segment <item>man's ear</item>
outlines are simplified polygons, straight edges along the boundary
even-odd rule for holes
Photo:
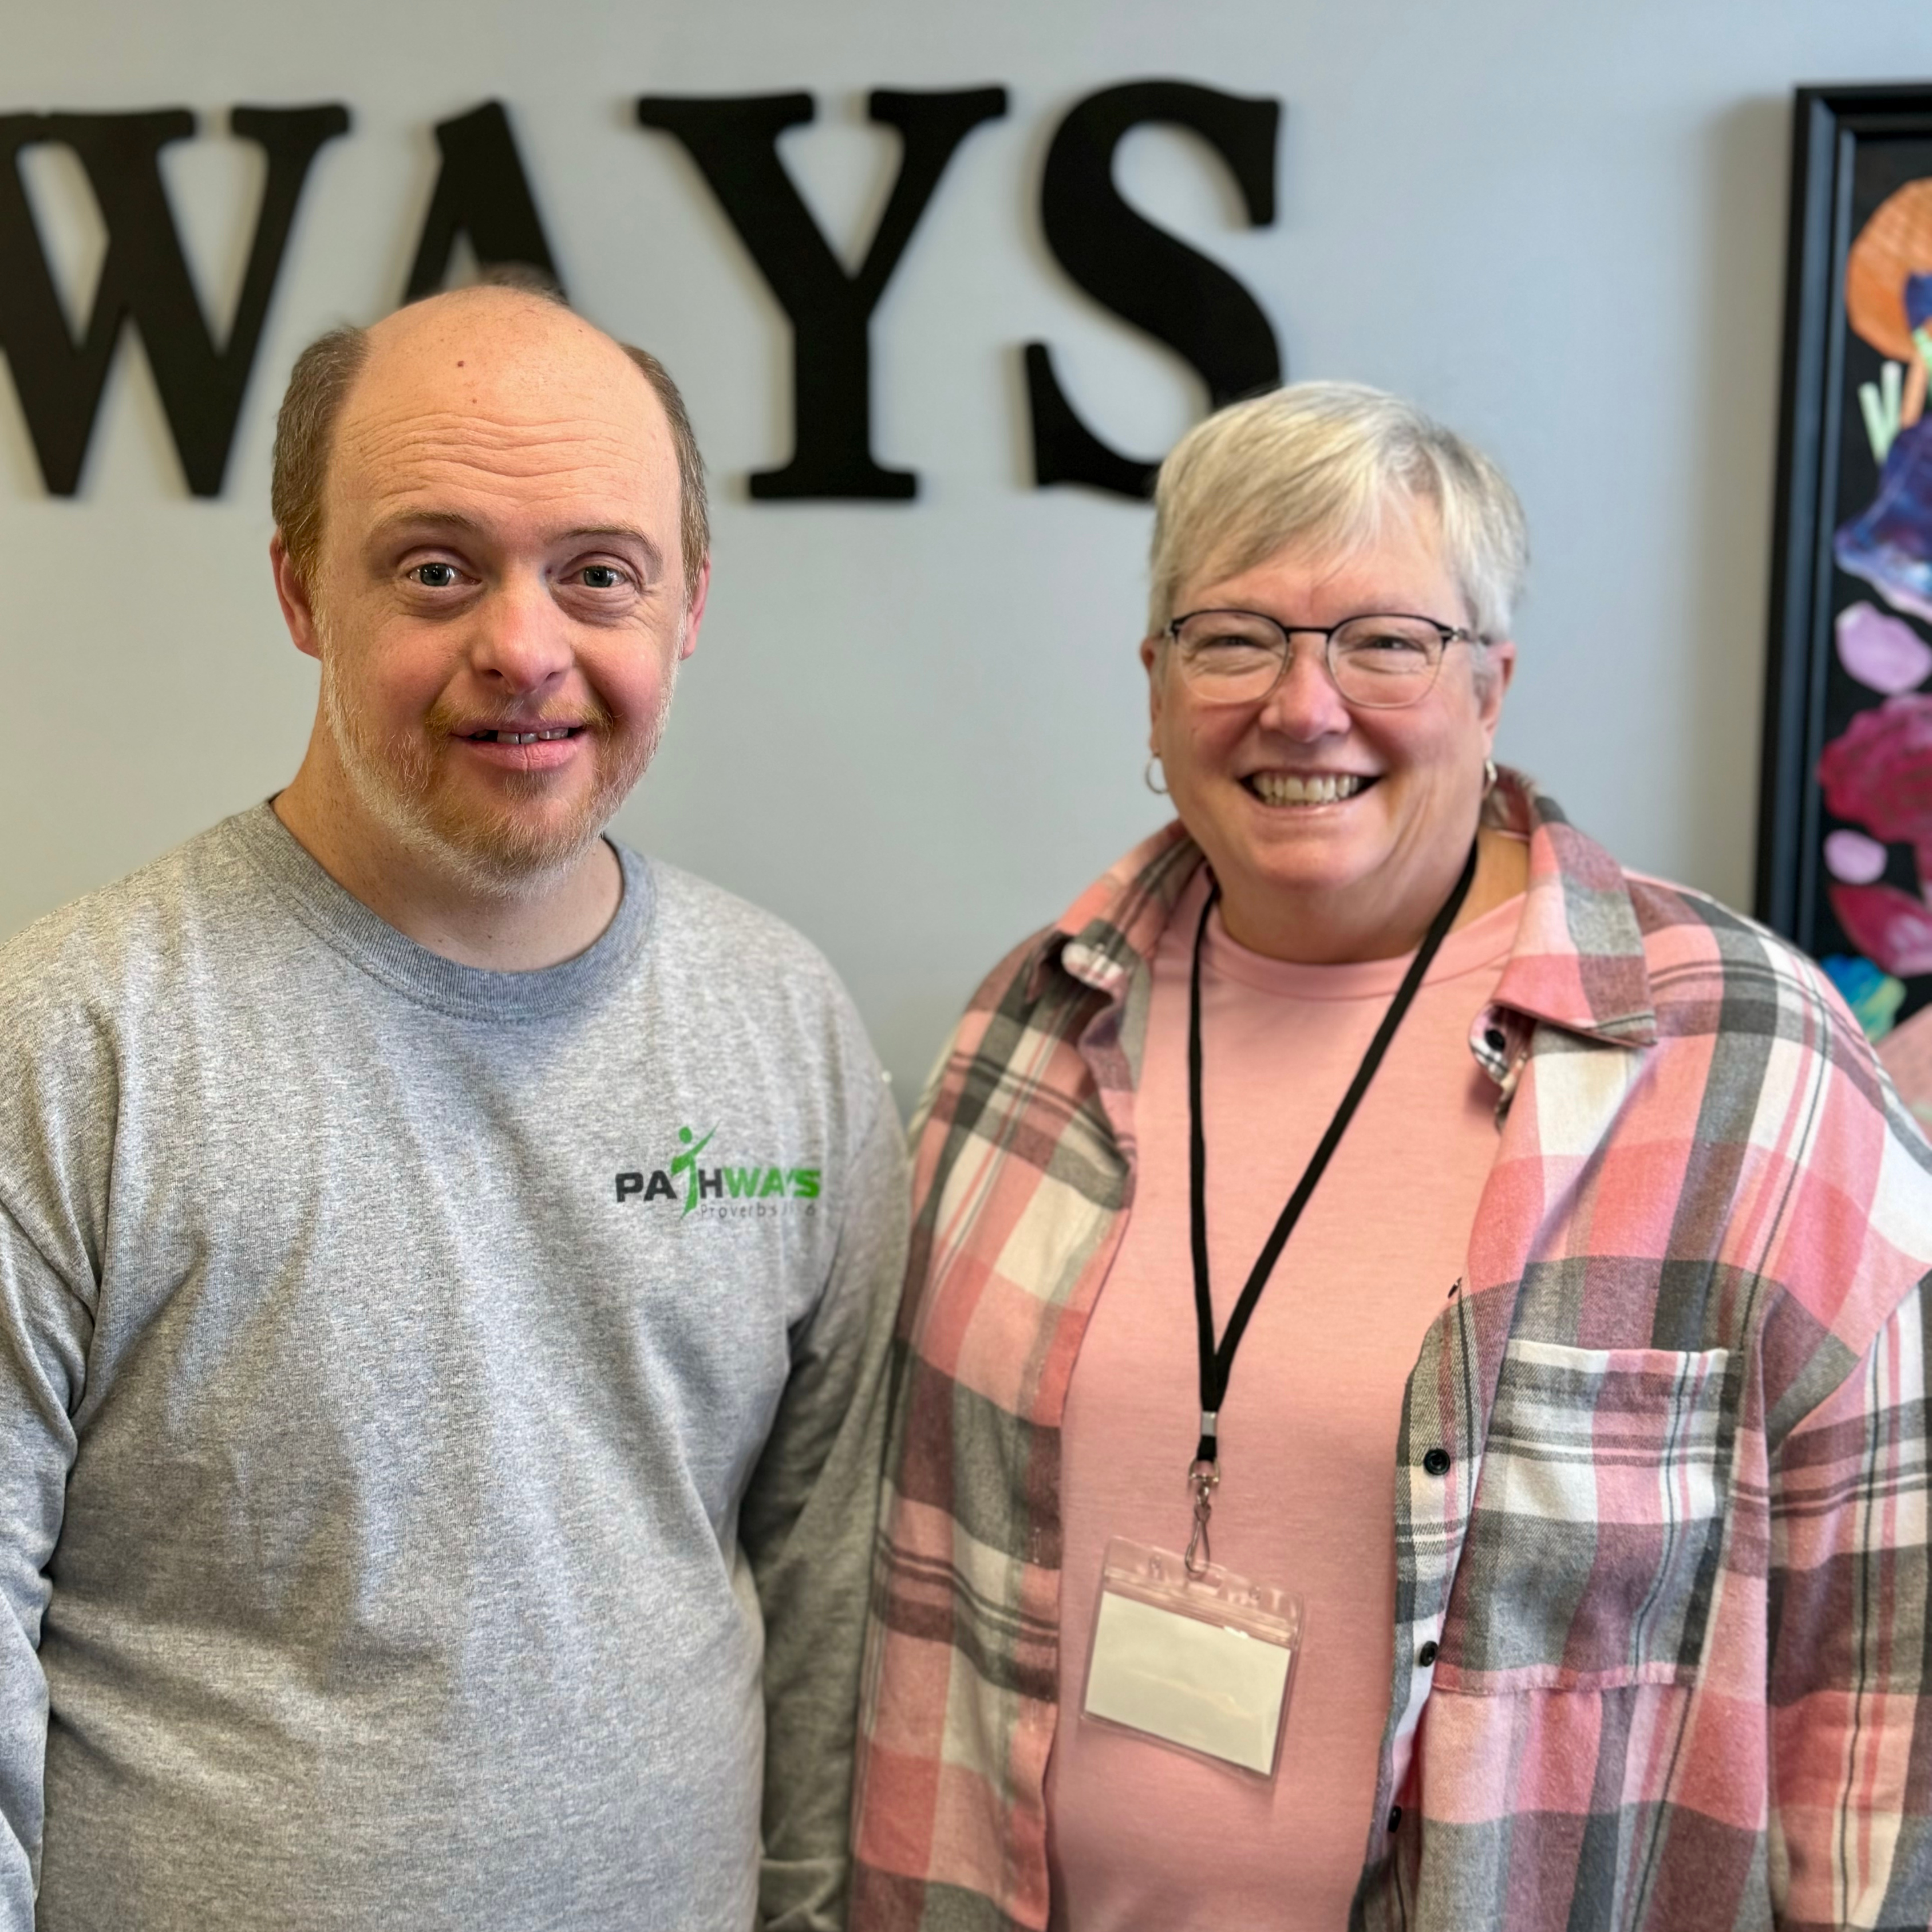
[[[711,562],[708,553],[700,566],[697,582],[683,617],[678,656],[680,661],[688,658],[694,651],[708,596]]]
[[[298,650],[319,660],[322,655],[317,624],[310,591],[296,568],[284,543],[281,531],[278,528],[270,537],[269,554],[278,599],[292,642]]]

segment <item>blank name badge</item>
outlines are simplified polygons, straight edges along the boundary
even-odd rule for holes
[[[1181,1556],[1115,1538],[1106,1550],[1082,1707],[1084,1717],[1231,1766],[1267,1780],[1275,1773],[1303,1626],[1303,1605],[1298,1596],[1211,1565],[1190,1576]]]

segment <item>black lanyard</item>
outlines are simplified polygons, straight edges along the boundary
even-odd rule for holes
[[[1340,1105],[1256,1260],[1217,1348],[1210,1282],[1206,1208],[1206,1156],[1202,1104],[1202,953],[1208,920],[1220,894],[1218,880],[1210,890],[1196,933],[1191,977],[1189,1053],[1192,1248],[1198,1334],[1202,1432],[1190,1474],[1197,1501],[1197,1540],[1204,1546],[1206,1486],[1218,1480],[1216,1426],[1236,1352],[1264,1288],[1467,896],[1475,874],[1478,848],[1474,842],[1457,884],[1433,920]]]

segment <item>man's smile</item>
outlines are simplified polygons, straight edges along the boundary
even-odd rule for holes
[[[526,775],[557,771],[576,764],[586,748],[594,750],[596,742],[590,723],[544,723],[520,720],[506,725],[489,725],[454,730],[451,736],[467,758],[501,770]]]

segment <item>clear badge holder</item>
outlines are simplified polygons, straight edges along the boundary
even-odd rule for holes
[[[1265,1781],[1274,1776],[1303,1631],[1304,1609],[1299,1597],[1208,1564],[1192,1575],[1183,1556],[1114,1538],[1106,1549],[1082,1705],[1084,1718],[1238,1769]]]

